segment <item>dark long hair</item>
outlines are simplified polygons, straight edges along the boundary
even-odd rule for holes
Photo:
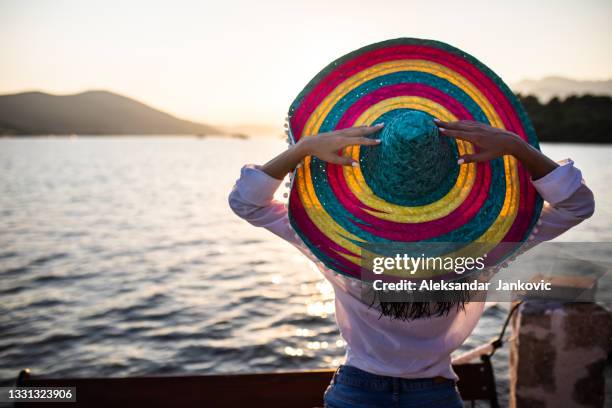
[[[450,302],[395,302],[379,301],[378,306],[380,313],[380,317],[387,317],[391,319],[396,319],[406,321],[425,318],[438,317],[447,316],[454,308],[457,312],[464,310],[466,301]]]
[[[426,298],[411,297],[405,295],[401,297],[390,295],[369,288],[361,293],[371,307],[379,310],[381,318],[385,317],[391,319],[395,319],[405,321],[409,321],[417,319],[446,316],[453,311],[457,312],[465,310],[465,303],[472,301],[484,301],[486,298],[486,292],[465,290],[448,292],[442,291],[433,291],[429,292]],[[457,282],[467,281],[467,276],[457,280]]]

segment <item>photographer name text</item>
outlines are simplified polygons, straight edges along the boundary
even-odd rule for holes
[[[552,288],[552,284],[543,280],[537,282],[529,281],[525,282],[520,280],[514,281],[508,281],[500,280],[496,282],[484,282],[477,280],[469,282],[458,282],[442,280],[424,280],[416,282],[409,280],[402,280],[395,282],[385,282],[382,280],[375,280],[373,283],[373,289],[377,291],[486,291],[490,290],[503,291],[550,291]]]

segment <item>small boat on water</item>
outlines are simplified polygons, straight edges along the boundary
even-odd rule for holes
[[[76,387],[76,402],[27,402],[15,403],[16,407],[124,407],[171,407],[252,408],[265,407],[310,408],[323,406],[323,394],[335,371],[329,370],[253,374],[182,376],[163,376],[108,378],[50,378],[33,376],[29,370],[22,370],[19,374],[16,386],[21,387]],[[473,402],[484,400],[488,402],[490,407],[498,407],[493,370],[489,356],[484,354],[479,362],[452,366],[459,377],[458,388],[463,400]]]

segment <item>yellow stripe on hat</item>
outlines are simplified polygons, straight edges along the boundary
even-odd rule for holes
[[[345,167],[343,171],[349,188],[362,203],[379,211],[363,210],[384,220],[402,223],[417,223],[429,221],[444,217],[456,209],[465,199],[469,194],[474,184],[476,171],[476,164],[468,164],[460,167],[459,174],[455,184],[447,194],[439,200],[429,204],[420,206],[403,206],[388,202],[375,194],[367,184],[360,168]],[[444,107],[433,101],[413,96],[401,96],[384,100],[370,107],[357,119],[353,126],[370,125],[379,117],[392,110],[406,108],[420,110],[444,121],[456,121],[456,117]],[[469,143],[458,140],[457,145],[460,154],[473,154],[473,146]],[[359,161],[360,146],[356,145],[345,149],[346,155],[351,156],[354,160]]]

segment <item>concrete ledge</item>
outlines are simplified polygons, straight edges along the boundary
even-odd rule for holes
[[[612,317],[609,311],[596,303],[566,303],[555,301],[526,301],[520,307],[512,322],[514,338],[510,348],[510,407],[522,408],[531,407],[541,408],[564,407],[603,407],[605,382],[603,372],[608,353],[612,350]]]

